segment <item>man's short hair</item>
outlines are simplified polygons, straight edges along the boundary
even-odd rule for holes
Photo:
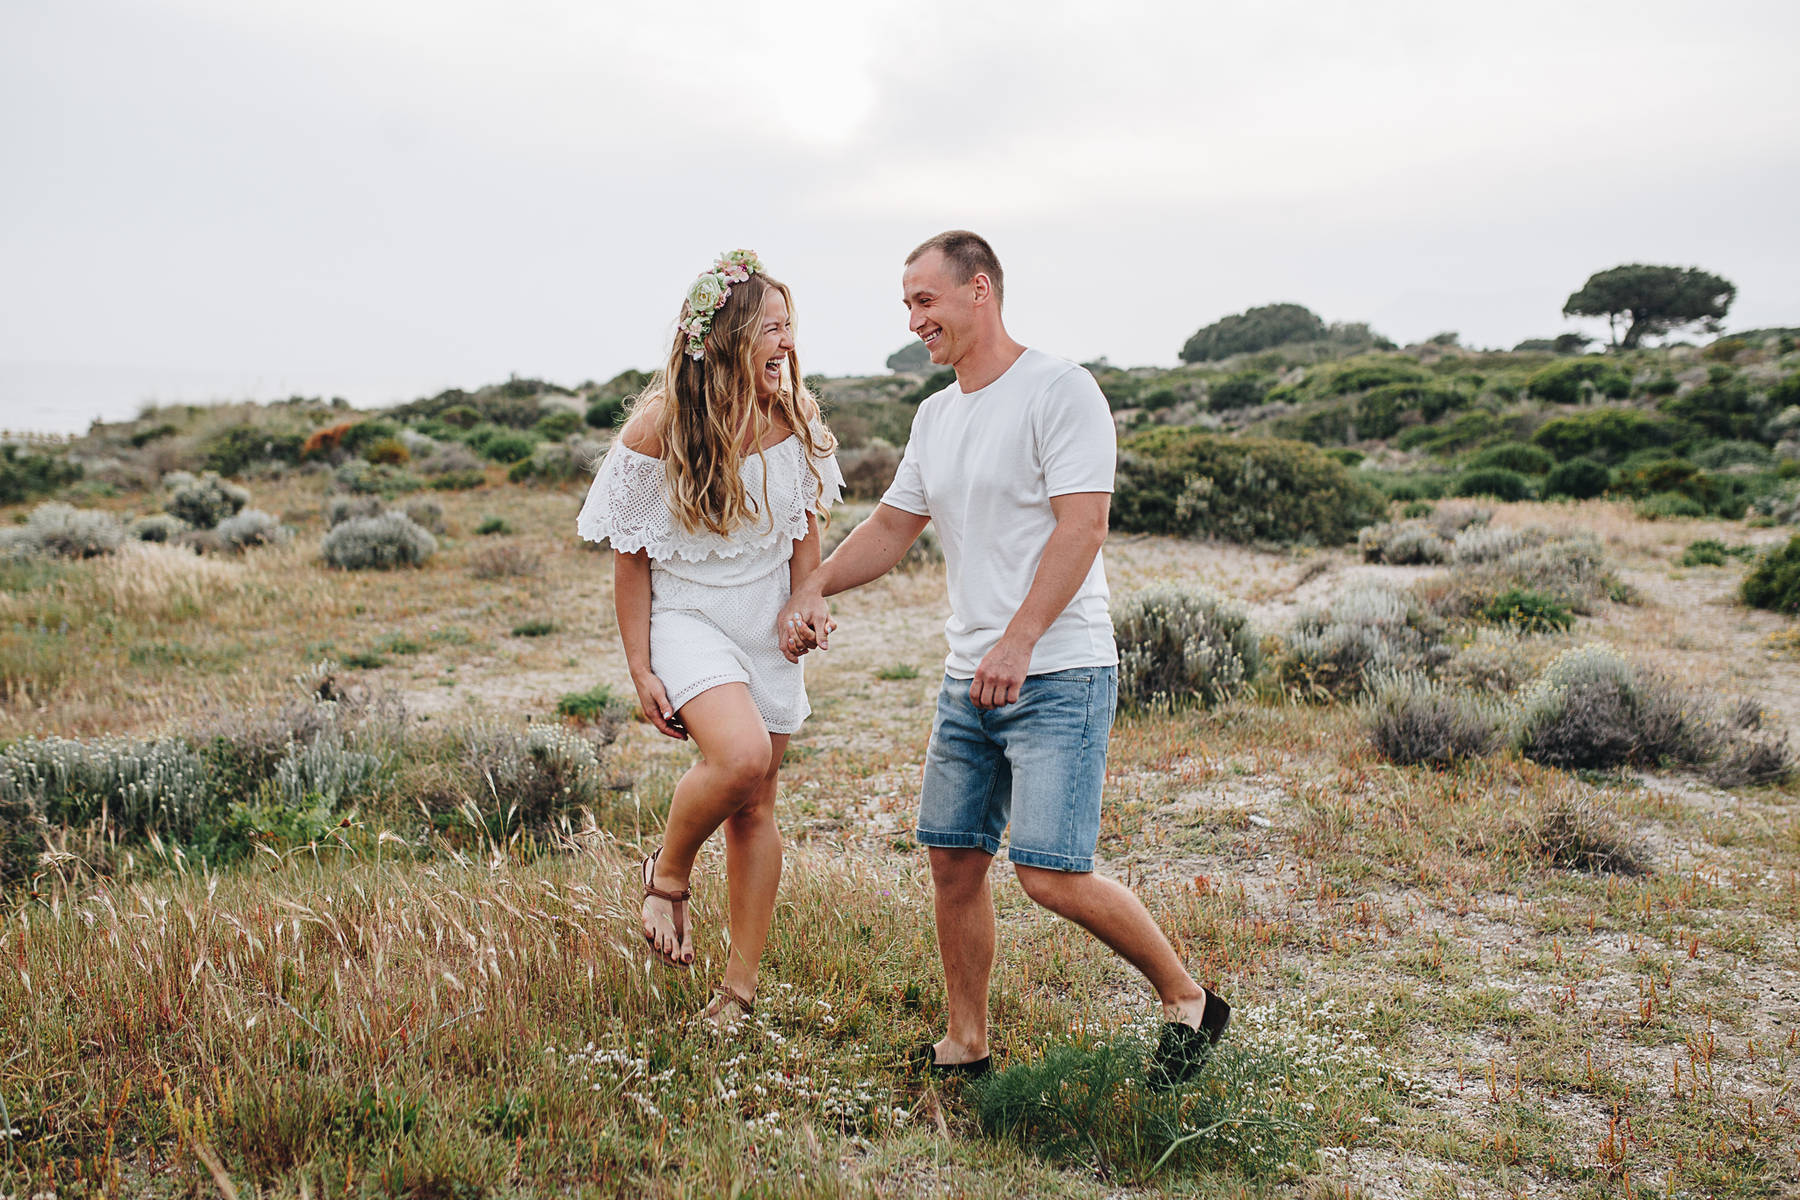
[[[989,243],[978,234],[965,230],[953,230],[938,234],[922,243],[907,256],[905,264],[909,266],[929,251],[940,251],[952,268],[959,284],[967,284],[979,272],[989,277],[997,303],[1003,303],[1003,272],[997,257]]]

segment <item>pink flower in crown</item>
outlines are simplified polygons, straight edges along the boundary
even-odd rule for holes
[[[750,276],[749,270],[739,263],[729,263],[721,260],[717,267],[718,273],[724,277],[729,283],[736,284],[746,282]]]

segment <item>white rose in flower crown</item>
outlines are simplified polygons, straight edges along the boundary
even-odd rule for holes
[[[729,293],[727,283],[723,276],[709,272],[699,276],[691,286],[687,295],[687,302],[691,310],[696,314],[705,314],[713,312],[723,305]]]

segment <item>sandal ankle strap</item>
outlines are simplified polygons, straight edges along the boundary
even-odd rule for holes
[[[754,1012],[754,995],[746,997],[727,985],[721,983],[713,989],[715,995],[723,999],[736,1004],[747,1014]]]

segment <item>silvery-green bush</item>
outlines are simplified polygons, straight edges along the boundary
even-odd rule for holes
[[[1364,561],[1397,565],[1436,564],[1447,562],[1451,555],[1451,544],[1430,524],[1415,520],[1364,527],[1358,534],[1358,546]]]
[[[1494,702],[1470,692],[1441,685],[1414,673],[1377,677],[1364,723],[1372,744],[1382,757],[1394,763],[1447,765],[1492,753],[1502,741],[1504,714]]]
[[[426,451],[414,450],[415,459],[412,465],[417,474],[427,476],[438,476],[459,472],[481,472],[485,467],[485,461],[463,444],[455,442],[440,443]]]
[[[1541,529],[1522,530],[1483,524],[1467,527],[1455,535],[1453,558],[1458,565],[1484,563],[1504,558],[1520,550],[1543,543],[1546,535]]]
[[[380,497],[356,495],[352,496],[335,495],[328,498],[324,511],[325,524],[329,530],[349,520],[377,516],[386,510]]]
[[[0,802],[27,801],[51,824],[83,825],[103,816],[123,834],[142,836],[153,831],[182,840],[189,838],[208,814],[209,795],[203,761],[185,741],[172,738],[142,740],[119,737],[72,739],[51,736],[23,739],[0,754]]]
[[[321,542],[321,554],[328,565],[348,570],[381,569],[416,566],[430,558],[437,548],[436,538],[402,513],[389,511],[376,516],[349,519],[330,530]]]
[[[436,500],[429,497],[416,497],[407,501],[402,508],[403,513],[416,524],[434,534],[442,534],[445,530],[445,516],[443,506]]]
[[[53,502],[36,506],[23,526],[0,530],[0,558],[25,559],[44,557],[88,558],[113,553],[124,540],[126,531],[115,516],[103,511],[78,509],[65,503]]]
[[[169,513],[157,513],[141,517],[131,523],[126,529],[129,536],[143,542],[166,543],[174,541],[189,529],[187,523]]]
[[[379,757],[353,749],[343,732],[334,724],[328,724],[306,744],[290,744],[285,756],[275,764],[273,776],[277,794],[293,810],[321,805],[329,810],[363,797],[378,776],[382,765]]]
[[[583,806],[595,806],[606,782],[597,745],[563,724],[536,723],[522,731],[482,729],[471,732],[465,746],[465,760],[473,772],[475,790],[508,817],[508,825],[542,830],[552,827],[559,816]]]
[[[1119,654],[1120,702],[1133,709],[1198,703],[1208,708],[1242,693],[1252,684],[1261,667],[1260,645],[1244,607],[1206,588],[1185,588],[1167,585],[1147,589],[1129,598],[1113,615]]]
[[[1554,659],[1522,695],[1514,739],[1523,756],[1546,765],[1570,768],[1601,768],[1629,765],[1652,766],[1665,761],[1697,765],[1713,757],[1722,746],[1719,731],[1703,705],[1677,692],[1666,680],[1643,671],[1611,647],[1596,643],[1567,650]]]
[[[1369,581],[1350,586],[1326,606],[1303,611],[1284,640],[1275,662],[1277,677],[1283,686],[1315,698],[1352,696],[1362,693],[1375,674],[1417,671],[1429,666],[1438,649],[1423,617],[1406,594],[1384,583]]]
[[[224,519],[241,511],[251,498],[248,491],[210,472],[196,478],[181,471],[165,477],[164,483],[171,491],[164,510],[197,529],[211,529]]]
[[[292,538],[292,530],[282,525],[273,515],[258,509],[247,508],[221,521],[214,529],[214,534],[222,548],[239,551],[253,547],[278,544]]]

